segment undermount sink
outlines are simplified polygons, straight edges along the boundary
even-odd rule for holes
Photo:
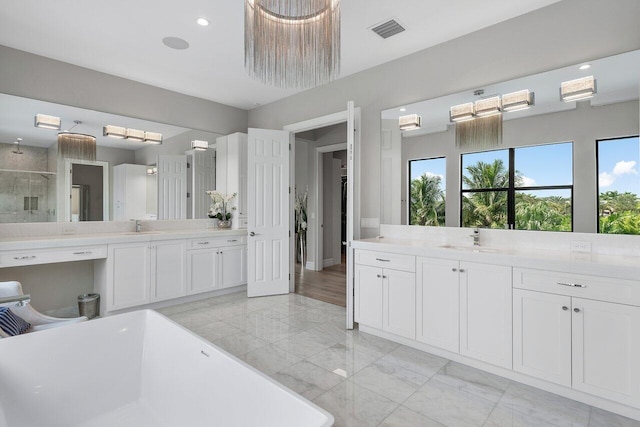
[[[463,251],[479,253],[497,253],[499,250],[478,246],[462,246],[445,244],[438,247],[446,249],[451,249]]]

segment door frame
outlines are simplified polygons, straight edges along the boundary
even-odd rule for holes
[[[352,214],[348,218],[347,227],[353,229],[353,239],[358,239],[360,235],[360,227],[356,226],[360,220],[360,179],[359,175],[360,167],[360,137],[361,107],[356,107],[350,101],[346,110],[283,126],[283,130],[289,130],[293,135],[297,133],[329,126],[340,123],[347,122],[348,128],[347,133],[351,131],[349,121],[352,112],[355,127],[353,131],[353,147],[347,148],[348,154],[353,156],[352,163],[348,162],[348,174],[352,179]],[[354,311],[353,284],[346,283],[347,299],[347,312],[346,321],[347,329],[353,329],[353,315]],[[295,292],[295,242],[291,238],[290,253],[290,270],[291,274],[290,287],[290,292]],[[293,143],[290,155],[290,186],[295,189],[295,143]],[[294,230],[293,199],[290,204],[291,214],[290,227],[293,235]],[[351,246],[347,248],[347,253],[352,250]],[[348,145],[350,139],[348,133],[347,140]],[[350,262],[349,255],[346,262]],[[353,168],[349,167],[351,163],[353,164]],[[346,279],[349,280],[349,272]],[[291,138],[295,142],[295,137]]]
[[[313,159],[316,171],[315,176],[315,182],[313,187],[314,191],[314,198],[316,209],[316,220],[313,224],[312,240],[315,250],[313,262],[314,270],[319,271],[323,270],[324,266],[324,236],[323,230],[324,218],[323,212],[324,204],[324,189],[323,180],[324,176],[323,169],[323,154],[338,151],[347,150],[347,142],[334,144],[314,148]]]
[[[70,202],[71,198],[72,176],[72,165],[77,164],[102,167],[103,183],[103,221],[107,221],[111,220],[110,215],[110,195],[109,191],[110,187],[109,178],[109,162],[101,161],[92,161],[67,158],[64,162],[65,171],[63,180],[64,194],[63,202],[58,206],[62,208],[62,222],[71,222],[71,209]]]

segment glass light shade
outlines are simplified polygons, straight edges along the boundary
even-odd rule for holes
[[[473,102],[458,105],[450,107],[450,122],[457,122],[474,119],[475,115],[475,108]]]
[[[530,91],[526,89],[520,91],[509,93],[502,96],[502,110],[506,112],[516,111],[525,109],[529,108],[535,104],[535,97],[534,92],[530,92]]]
[[[570,102],[591,98],[597,91],[596,85],[596,81],[593,76],[590,76],[582,78],[564,82],[561,83],[560,92],[560,97],[563,102]]]
[[[122,139],[126,137],[126,128],[118,126],[111,125],[107,125],[103,127],[103,136],[107,136],[109,137]]]
[[[143,142],[145,138],[145,132],[141,130],[131,129],[126,129],[126,138],[131,140]]]
[[[191,140],[191,145],[192,149],[202,151],[207,150],[209,145],[208,141],[198,140],[193,140],[192,142]]]
[[[157,144],[161,144],[163,139],[163,137],[161,133],[153,132],[144,132],[144,140],[146,143]]]
[[[415,114],[412,114],[399,117],[399,127],[401,131],[406,131],[418,129],[421,127],[421,116]]]
[[[495,96],[489,98],[481,99],[475,102],[475,113],[477,117],[484,117],[501,113],[502,105],[501,100],[499,96]]]
[[[59,130],[61,129],[61,120],[59,117],[46,115],[42,114],[37,114],[34,118],[34,126],[41,128]]]

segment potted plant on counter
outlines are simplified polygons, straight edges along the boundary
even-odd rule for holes
[[[208,212],[208,217],[218,219],[218,228],[223,229],[227,229],[231,227],[232,211],[236,209],[231,203],[238,193],[227,195],[216,191],[211,190],[205,192],[213,199]]]

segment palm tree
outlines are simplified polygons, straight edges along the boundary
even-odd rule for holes
[[[445,225],[445,195],[441,187],[441,176],[429,175],[425,173],[419,177],[411,181],[410,198],[410,223],[413,225],[420,225],[441,226]]]
[[[507,223],[507,188],[509,184],[509,174],[501,159],[497,159],[490,163],[479,161],[474,165],[466,166],[467,174],[462,179],[467,189],[503,189],[495,191],[474,192],[469,196],[463,197],[463,226],[490,228],[503,228]],[[522,180],[517,173],[516,182]]]

